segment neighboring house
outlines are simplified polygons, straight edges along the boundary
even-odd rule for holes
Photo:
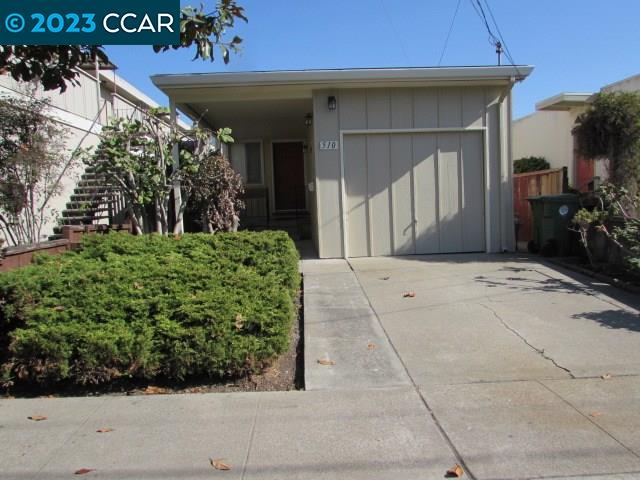
[[[592,93],[562,93],[536,103],[536,112],[513,122],[513,159],[531,156],[543,156],[549,161],[551,168],[568,167],[568,179],[571,186],[581,191],[588,191],[593,185],[594,177],[603,180],[607,178],[606,163],[602,161],[596,161],[582,157],[576,153],[572,131],[577,117],[588,108]],[[621,81],[602,87],[600,92],[613,92],[617,91],[632,92],[640,91],[640,74]]]
[[[78,86],[69,85],[66,92],[52,91],[44,92],[40,87],[33,91],[33,85],[14,81],[9,75],[0,75],[0,95],[22,95],[33,94],[40,98],[47,98],[51,105],[49,113],[67,132],[66,157],[71,160],[73,153],[80,148],[89,148],[98,144],[102,127],[113,117],[137,118],[142,111],[160,106],[140,91],[115,74],[115,66],[109,65],[108,70],[98,71],[99,80],[92,66],[86,69],[78,69]],[[74,165],[70,165],[61,179],[62,191],[49,203],[49,207],[55,215],[43,230],[43,241],[52,234],[57,223],[56,218],[69,207],[68,202],[84,169],[79,161]]]
[[[266,191],[265,213],[275,217],[303,210],[310,214],[313,241],[320,258],[464,252],[496,252],[514,249],[511,138],[511,90],[515,82],[526,77],[533,67],[480,67],[322,70],[167,75],[152,76],[153,83],[168,95],[171,105],[215,128],[229,126],[237,142],[230,149],[231,160],[246,181],[249,193],[252,189]]]

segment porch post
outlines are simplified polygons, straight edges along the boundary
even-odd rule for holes
[[[181,188],[179,180],[174,180],[173,186],[174,202],[174,219],[176,223],[175,225],[174,232],[178,234],[184,233],[183,219],[179,219],[179,213],[182,202],[181,195]],[[169,103],[171,127],[177,129],[177,114],[175,102],[174,100],[170,98]],[[180,165],[179,162],[179,144],[174,145],[172,150],[173,166],[174,171],[178,169]]]

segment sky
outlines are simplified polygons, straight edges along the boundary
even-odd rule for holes
[[[167,104],[167,99],[149,80],[149,75],[163,73],[223,72],[264,70],[375,67],[410,67],[437,66],[454,16],[458,0],[237,0],[245,9],[249,22],[240,24],[229,33],[243,38],[242,52],[232,56],[228,66],[219,59],[213,62],[192,61],[194,50],[155,54],[150,46],[108,46],[107,51],[112,61],[119,66],[118,74],[161,104]],[[640,0],[487,0],[515,64],[536,66],[532,75],[514,88],[514,118],[534,112],[536,102],[562,92],[595,92],[605,85],[640,73]],[[472,0],[460,0],[459,8],[442,61],[441,66],[495,65],[498,60],[485,26],[472,6]],[[215,0],[201,0],[207,5]]]

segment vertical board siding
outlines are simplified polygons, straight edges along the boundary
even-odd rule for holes
[[[440,241],[438,233],[438,187],[436,181],[438,177],[437,144],[437,135],[412,135],[414,178],[414,202],[416,238],[416,243],[415,247],[416,253],[438,253],[440,249]]]
[[[331,95],[338,96],[338,91],[327,90],[314,93],[314,131],[316,159],[315,165],[317,200],[320,256],[327,258],[343,256],[342,240],[343,236],[342,231],[341,204],[342,199],[340,153],[338,150],[326,150],[322,151],[316,146],[320,140],[338,140],[340,127],[339,116],[340,104],[337,111],[329,111],[327,107],[327,97]]]
[[[370,255],[375,256],[392,255],[391,234],[390,191],[390,180],[389,135],[371,135],[366,137],[367,145],[367,182],[369,202],[369,235],[371,244]]]
[[[398,129],[404,129],[413,128],[413,92],[409,89],[405,89],[401,90],[397,89],[391,91],[391,128]]]
[[[389,91],[384,89],[374,89],[366,91],[366,97],[367,123],[366,128],[371,129],[387,129],[391,127],[391,108]]]
[[[458,128],[462,126],[462,106],[461,89],[444,88],[439,90],[438,95],[438,127],[445,128]]]
[[[369,242],[369,216],[367,182],[366,139],[362,136],[349,136],[344,138],[344,167],[346,196],[347,230],[350,256],[368,256],[370,251]]]
[[[390,158],[392,198],[392,215],[393,223],[392,227],[393,241],[393,254],[398,255],[415,254],[414,210],[412,194],[413,188],[413,171],[412,138],[409,134],[399,134],[390,136]]]
[[[488,132],[433,133],[345,134],[340,145],[345,177],[345,213],[349,256],[383,255],[464,251],[500,251],[505,238],[503,204],[505,185],[504,144],[501,140],[505,109],[502,87],[359,88],[314,92],[314,124],[320,257],[342,256],[340,165],[340,152],[318,150],[317,141],[339,139],[341,131],[377,129],[487,128]],[[338,96],[338,112],[329,112],[326,105],[327,95]]]
[[[463,243],[462,247],[464,251],[475,252],[485,250],[485,231],[484,222],[477,222],[478,218],[484,218],[485,213],[484,190],[484,180],[483,141],[481,133],[466,133],[461,136],[462,174],[462,197],[461,214],[463,229]]]
[[[460,135],[452,133],[438,135],[438,174],[437,179],[438,183],[439,221],[440,253],[458,252],[462,250],[462,221],[460,213],[460,202],[461,190],[460,181],[461,177],[460,160]]]
[[[434,128],[438,127],[438,93],[436,89],[415,89],[413,93],[414,103],[414,128]]]

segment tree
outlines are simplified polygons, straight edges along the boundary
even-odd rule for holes
[[[27,96],[19,98],[5,96],[0,98],[0,233],[6,236],[8,241],[14,245],[35,243],[40,240],[43,226],[57,214],[48,207],[51,200],[61,190],[60,181],[66,169],[73,164],[74,158],[68,160],[64,154],[65,132],[45,113],[49,106],[47,102]]]
[[[118,188],[123,195],[136,233],[154,232],[167,235],[170,228],[169,207],[172,190],[178,185],[182,185],[181,204],[176,207],[176,226],[181,222],[191,195],[199,184],[196,179],[204,162],[215,153],[212,132],[195,126],[191,131],[182,131],[169,121],[167,109],[153,109],[145,114],[141,120],[115,119],[103,129],[101,142],[95,153],[85,156],[85,163],[104,175],[107,181]],[[219,141],[231,142],[230,129],[222,129],[217,132]],[[179,151],[179,166],[175,169],[172,154],[174,147]]]
[[[77,85],[77,67],[94,62],[107,63],[108,57],[101,46],[79,45],[59,45],[45,46],[23,45],[0,45],[0,73],[8,73],[17,81],[29,82],[38,81],[45,90],[59,89],[62,94],[67,88],[68,84]],[[153,46],[154,51],[158,52],[172,49],[191,48],[195,43],[196,51],[194,59],[214,60],[214,48],[218,45],[224,62],[228,64],[230,52],[236,52],[242,41],[237,35],[227,41],[226,32],[235,25],[236,19],[247,21],[243,8],[237,5],[236,0],[218,0],[212,12],[206,12],[204,5],[197,7],[185,7],[181,9],[180,30],[180,44],[172,46]]]
[[[573,131],[579,153],[588,158],[608,160],[609,180],[616,186],[629,188],[635,191],[640,175],[640,93],[631,93],[615,92],[613,93],[599,93],[588,110],[577,118]]]

